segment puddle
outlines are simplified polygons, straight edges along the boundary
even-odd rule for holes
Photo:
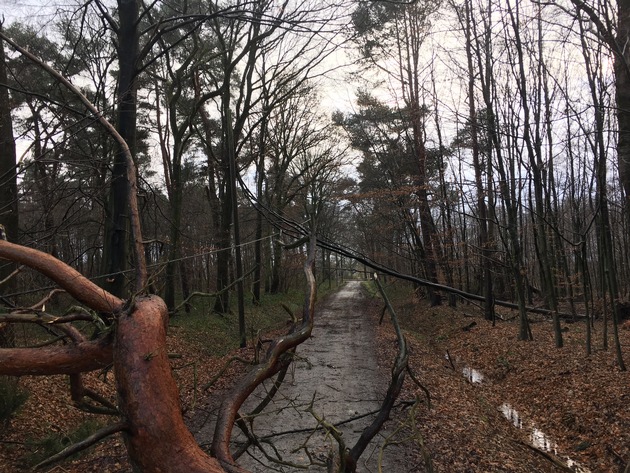
[[[529,435],[529,443],[534,447],[538,449],[552,454],[562,460],[569,469],[576,473],[593,473],[589,469],[559,452],[557,443],[550,437],[542,431],[532,422],[525,422],[517,410],[507,403],[501,405],[500,410],[504,416],[514,427],[528,431]],[[484,376],[482,372],[471,367],[465,367],[461,369],[463,376],[472,384],[479,384],[484,382]],[[458,370],[457,366],[462,361],[458,358],[454,358],[447,352],[444,357],[454,369]]]
[[[464,376],[469,382],[474,383],[482,383],[484,379],[484,375],[479,371],[473,368],[468,367],[464,368],[463,368],[462,372]]]
[[[531,422],[525,422],[518,412],[508,402],[501,405],[500,410],[506,419],[515,427],[519,429],[523,429],[529,431],[529,440],[530,444],[538,449],[552,454],[564,461],[569,469],[576,473],[593,473],[589,469],[559,452],[557,443],[534,424]],[[484,376],[482,372],[471,367],[464,367],[461,371],[464,377],[472,384],[479,384],[484,382]],[[458,358],[454,358],[447,352],[444,357],[454,369],[462,361]]]
[[[529,431],[529,440],[531,445],[543,451],[551,453],[565,461],[568,468],[577,473],[592,473],[589,469],[570,458],[566,457],[560,453],[556,442],[530,422],[525,423],[523,419],[518,412],[509,403],[505,403],[499,408],[506,419],[518,429],[524,429]]]
[[[484,382],[484,376],[482,372],[478,370],[471,367],[465,367],[461,370],[464,377],[471,383],[476,384]],[[458,358],[452,358],[448,352],[444,356],[447,361],[455,368],[459,364],[461,360]]]

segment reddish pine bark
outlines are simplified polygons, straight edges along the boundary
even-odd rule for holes
[[[142,472],[199,473],[224,472],[217,460],[212,458],[202,451],[185,425],[181,413],[178,388],[172,374],[167,354],[166,337],[168,314],[166,305],[158,296],[137,297],[133,312],[119,316],[116,333],[114,359],[114,368],[121,408],[130,427],[126,435],[127,446],[131,463]]]

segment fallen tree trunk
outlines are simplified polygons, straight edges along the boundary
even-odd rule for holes
[[[20,376],[25,375],[43,375],[76,374],[105,368],[112,363],[112,350],[111,337],[107,336],[93,341],[88,341],[73,345],[44,347],[40,348],[10,348],[0,349],[0,375]]]
[[[80,336],[73,337],[74,344],[36,348],[16,348],[0,349],[0,374],[27,375],[75,374],[105,367],[113,362],[120,410],[124,418],[124,434],[130,462],[140,472],[203,473],[247,472],[235,463],[229,450],[232,428],[241,406],[255,387],[289,364],[292,358],[284,355],[309,337],[312,329],[316,286],[312,268],[314,257],[315,241],[313,237],[305,267],[308,291],[301,324],[288,334],[274,341],[261,365],[256,366],[232,389],[222,405],[213,445],[214,458],[201,449],[184,423],[179,398],[179,391],[171,371],[166,343],[168,323],[168,310],[162,299],[156,296],[138,296],[128,302],[122,301],[96,285],[69,266],[49,255],[33,249],[0,240],[0,257],[24,264],[48,276],[74,297],[92,309],[101,312],[106,320],[112,322],[112,332],[94,341],[86,341]],[[25,316],[15,316],[10,320],[24,322]]]
[[[166,345],[166,336],[168,321],[168,310],[166,305],[158,296],[137,297],[132,312],[119,317],[116,332],[114,359],[114,369],[121,409],[129,427],[124,434],[130,460],[133,466],[142,472],[199,473],[220,473],[224,471],[217,460],[209,456],[200,448],[184,423],[179,400],[179,391],[170,367]]]
[[[283,369],[291,362],[291,358],[282,356],[309,338],[313,328],[314,318],[313,320],[316,291],[316,284],[313,271],[315,248],[315,237],[311,235],[308,257],[304,265],[304,270],[308,285],[302,320],[300,326],[289,334],[274,341],[268,350],[265,359],[259,366],[255,367],[230,390],[225,397],[219,412],[212,445],[212,454],[218,458],[224,468],[230,473],[242,473],[246,471],[239,467],[235,462],[229,449],[232,432],[240,408],[257,386]]]

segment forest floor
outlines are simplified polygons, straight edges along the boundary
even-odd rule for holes
[[[555,349],[551,321],[530,315],[534,342],[517,341],[518,328],[513,311],[497,308],[498,315],[513,322],[497,321],[495,326],[481,318],[479,307],[471,305],[429,307],[412,299],[398,301],[397,312],[412,346],[411,366],[419,379],[432,396],[431,408],[418,410],[416,422],[424,440],[424,449],[438,472],[552,472],[556,471],[599,472],[623,472],[630,461],[630,373],[618,370],[610,336],[611,349],[603,350],[602,323],[595,323],[593,338],[593,355],[585,356],[585,322],[563,323],[564,348]],[[620,333],[626,366],[630,361],[630,330],[624,329]],[[415,388],[415,394],[422,398],[423,392]],[[389,332],[386,328],[380,338],[386,338]]]
[[[406,401],[417,399],[421,402],[397,412],[387,426],[388,432],[399,434],[389,441],[406,440],[406,446],[396,454],[405,456],[405,461],[382,471],[396,473],[432,470],[442,472],[623,472],[630,459],[630,376],[615,364],[614,349],[602,350],[602,326],[595,324],[592,356],[586,357],[584,347],[584,322],[563,323],[565,348],[555,350],[551,323],[532,317],[533,342],[518,342],[516,322],[497,322],[496,326],[482,319],[480,308],[471,305],[428,307],[425,301],[416,299],[405,290],[391,286],[385,289],[391,293],[411,350],[410,365],[415,377],[430,394],[431,402],[427,402],[424,390],[408,379],[399,399]],[[23,472],[55,451],[112,421],[106,418],[83,413],[70,405],[67,377],[58,376],[43,378],[23,377],[20,385],[31,393],[25,404],[0,432],[0,473]],[[179,354],[172,364],[181,390],[182,404],[194,430],[202,418],[212,416],[219,397],[248,367],[234,361],[208,391],[203,390],[231,357],[253,358],[253,349],[238,350],[221,357],[213,356],[212,350],[202,349],[175,326],[169,336],[169,352]],[[396,340],[390,323],[377,324],[383,305],[380,299],[363,294],[350,303],[363,312],[363,324],[374,329],[372,341],[382,387],[374,392],[382,394],[388,382],[388,372],[396,352]],[[41,470],[49,472],[130,472],[122,438],[115,435],[81,456]],[[84,377],[88,386],[114,399],[112,373],[107,376],[95,373]],[[626,363],[630,365],[630,330],[620,330]],[[317,336],[321,348],[327,335],[321,331]],[[335,317],[344,317],[344,310],[336,307]],[[318,309],[324,310],[329,299],[324,297]],[[499,314],[506,319],[514,316],[509,310]],[[377,471],[368,464],[359,471]],[[354,383],[350,378],[341,383]]]

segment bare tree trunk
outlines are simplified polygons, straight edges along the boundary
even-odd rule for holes
[[[626,198],[625,206],[627,215],[630,215],[630,205],[628,201],[630,197],[630,67],[630,50],[627,46],[630,36],[630,0],[617,0],[617,35],[616,42],[621,48],[620,54],[616,54],[614,63],[616,100],[617,106],[616,110],[619,130],[617,145],[617,155],[620,179]],[[573,2],[577,4],[582,2]]]
[[[256,212],[255,242],[254,245],[254,270],[253,293],[253,304],[258,305],[261,299],[262,273],[262,254],[263,216],[262,212]],[[266,126],[266,117],[263,117],[260,128],[260,134],[258,154],[258,158],[256,162],[256,179],[257,199],[263,199],[265,174]]]
[[[445,172],[446,166],[444,162],[444,158],[446,146],[444,144],[439,116],[439,104],[435,80],[434,71],[432,70],[431,74],[433,90],[435,125],[438,138],[438,151],[439,155],[438,170],[442,204],[443,211],[442,212],[443,237],[444,243],[436,248],[440,253],[441,266],[446,278],[447,286],[455,287],[453,275],[453,264],[455,257],[455,247],[453,242],[454,234],[452,223],[451,200],[448,194],[448,190],[445,178]],[[448,294],[449,305],[456,308],[457,299],[454,294]]]
[[[234,244],[235,248],[235,256],[237,296],[238,317],[239,331],[239,342],[241,348],[245,348],[247,343],[245,322],[244,305],[244,283],[243,279],[244,275],[243,270],[241,246],[240,233],[240,223],[238,211],[237,186],[237,170],[234,138],[233,134],[231,113],[229,107],[229,101],[226,101],[227,127],[227,140],[229,164],[229,177],[230,191],[232,203]]]
[[[495,317],[493,299],[494,299],[491,266],[492,251],[488,233],[488,213],[486,203],[486,192],[483,185],[482,166],[480,159],[480,148],[478,128],[479,122],[476,109],[475,96],[471,28],[472,20],[470,0],[465,2],[465,18],[461,20],[464,25],[464,29],[466,36],[466,47],[468,70],[468,92],[470,129],[473,163],[475,174],[475,181],[477,193],[477,208],[480,234],[479,243],[481,250],[481,261],[483,278],[482,282],[484,299],[484,319],[494,321]]]
[[[2,85],[8,83],[4,43],[0,38],[0,176],[2,176],[0,188],[0,224],[3,228],[3,238],[14,243],[18,241],[19,219],[18,204],[16,146],[13,131],[8,89]],[[15,269],[15,265],[3,260],[0,264],[0,281],[4,280]],[[14,286],[12,281],[7,281],[3,286],[3,293],[9,293]],[[3,25],[0,21],[0,33]]]
[[[518,85],[524,117],[523,134],[532,173],[535,198],[534,204],[535,208],[534,220],[535,234],[535,246],[537,253],[542,285],[546,301],[553,312],[553,322],[556,347],[561,348],[563,344],[562,335],[559,318],[557,314],[557,303],[553,278],[549,257],[547,227],[545,216],[545,201],[543,189],[544,184],[540,137],[537,132],[534,137],[531,128],[534,125],[538,131],[539,122],[539,116],[534,117],[534,124],[531,123],[531,114],[525,72],[523,47],[520,34],[520,28],[519,7],[517,2],[515,12],[508,1],[508,10],[513,28],[518,62]],[[543,58],[539,58],[539,65]]]
[[[219,250],[217,254],[217,275],[216,286],[218,293],[214,307],[214,311],[221,314],[229,312],[229,293],[228,288],[230,281],[229,265],[231,257],[231,230],[233,215],[233,206],[237,204],[233,200],[232,185],[230,181],[231,175],[231,169],[228,132],[228,127],[232,128],[232,124],[224,110],[230,105],[223,103],[222,108],[222,139],[223,141],[221,153],[221,173],[223,177],[223,181],[220,190],[219,198],[221,210],[220,217],[219,234],[217,238],[217,243]],[[229,100],[229,94],[224,94],[221,101]]]
[[[0,187],[0,239],[17,243],[19,236],[19,223],[17,177],[16,146],[13,131],[8,89],[2,85],[8,83],[4,42],[0,39],[0,173],[2,183]],[[13,263],[2,260],[0,266],[0,288],[3,294],[13,293],[16,287],[14,277],[10,277],[17,266]],[[15,330],[12,324],[0,323],[0,348],[13,347],[15,343]],[[6,381],[12,389],[17,389],[18,378],[8,377],[0,377],[0,382]],[[13,302],[4,298],[4,304],[10,304]],[[2,30],[2,21],[0,21],[0,33]]]
[[[596,228],[598,239],[599,266],[602,279],[602,288],[604,295],[608,289],[611,301],[613,332],[617,359],[620,369],[625,372],[625,366],[622,355],[618,333],[618,303],[619,293],[616,267],[613,252],[613,242],[609,212],[606,152],[604,122],[604,104],[601,96],[598,92],[597,76],[594,69],[598,65],[593,63],[588,49],[582,39],[582,49],[585,61],[587,76],[594,109],[596,130],[594,143],[592,147],[594,158],[597,212],[596,216],[598,224]],[[607,344],[607,334],[604,332],[604,340]],[[620,132],[618,144],[622,141]]]
[[[108,212],[106,221],[103,265],[103,272],[108,275],[103,285],[111,293],[122,298],[126,291],[125,277],[122,272],[127,268],[129,223],[129,206],[126,156],[120,147],[115,155],[112,170]],[[138,56],[138,29],[139,5],[137,0],[118,0],[119,17],[118,40],[118,48],[119,68],[117,98],[118,107],[117,116],[117,129],[133,154],[135,153],[136,130],[136,103],[137,83],[136,76]]]
[[[490,40],[491,24],[484,22],[484,31],[474,36],[477,54],[477,64],[487,116],[488,135],[490,140],[490,144],[495,154],[499,180],[499,188],[506,214],[507,239],[509,248],[508,257],[515,284],[514,288],[519,312],[519,340],[529,340],[531,336],[527,316],[525,294],[525,283],[522,270],[522,249],[518,227],[518,210],[516,206],[514,167],[514,157],[504,155],[504,149],[499,134],[499,130],[494,105],[494,96],[495,80],[491,64],[492,53]],[[491,4],[488,0],[486,22],[490,21]],[[506,164],[511,167],[509,176],[506,168]]]

